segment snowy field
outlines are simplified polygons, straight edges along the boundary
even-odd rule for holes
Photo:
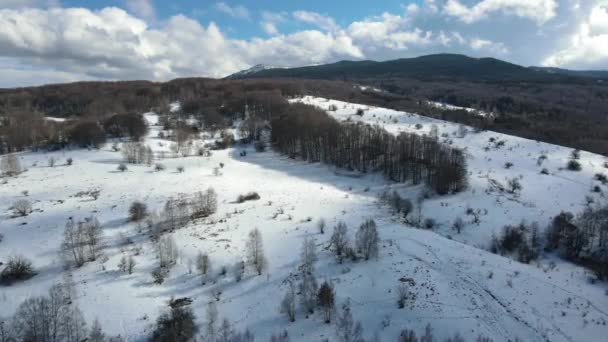
[[[608,298],[606,284],[591,284],[584,269],[556,259],[543,259],[529,266],[485,251],[492,235],[508,224],[517,224],[523,220],[545,226],[549,219],[562,210],[580,212],[590,195],[598,202],[605,200],[591,191],[594,174],[603,170],[604,157],[581,152],[581,172],[565,171],[570,149],[490,132],[470,133],[459,139],[459,125],[390,110],[308,97],[299,100],[322,107],[337,105],[336,118],[378,123],[391,132],[429,133],[434,123],[441,137],[466,150],[470,174],[470,189],[461,194],[424,200],[421,209],[422,216],[436,218],[438,226],[432,231],[409,228],[392,217],[388,209],[378,203],[378,194],[389,187],[415,199],[422,188],[389,183],[380,175],[351,176],[327,166],[294,161],[272,152],[257,153],[252,147],[238,147],[214,152],[211,157],[184,157],[163,159],[166,171],[155,172],[151,167],[129,164],[126,172],[116,171],[123,155],[107,146],[99,150],[82,150],[20,154],[21,162],[28,170],[15,178],[0,179],[0,232],[5,236],[0,245],[0,260],[19,253],[31,259],[39,273],[33,279],[8,287],[0,287],[0,316],[10,316],[25,297],[44,294],[53,283],[63,281],[66,277],[58,254],[67,217],[83,219],[94,214],[103,225],[105,257],[70,272],[78,304],[89,322],[97,317],[108,334],[120,334],[132,342],[147,339],[156,319],[171,297],[193,297],[192,307],[200,324],[205,320],[205,309],[218,290],[222,292],[217,305],[221,316],[230,319],[237,329],[251,328],[260,342],[286,328],[293,341],[333,340],[335,329],[316,314],[307,319],[300,308],[293,324],[278,309],[289,275],[297,272],[302,241],[307,236],[315,240],[320,255],[316,267],[317,281],[333,281],[338,306],[350,298],[354,318],[362,323],[366,339],[376,334],[384,341],[395,341],[403,327],[422,332],[426,323],[431,323],[439,340],[458,332],[469,341],[484,333],[497,341],[604,341],[608,331]],[[144,201],[150,209],[161,209],[167,199],[204,190],[211,186],[219,195],[218,212],[209,218],[192,222],[172,234],[179,248],[179,261],[162,285],[154,284],[150,273],[158,266],[153,246],[137,224],[128,222],[128,208],[134,200]],[[356,229],[367,217],[376,220],[382,242],[379,260],[338,263],[327,247],[332,228],[339,220],[347,223],[352,242]],[[203,286],[191,263],[200,250],[210,255],[215,273],[243,258],[246,236],[253,227],[261,230],[270,269],[260,277],[251,269],[238,284],[230,272]],[[417,299],[403,310],[397,307],[396,289],[402,279],[412,278]],[[518,196],[488,190],[491,179],[504,183],[512,177],[519,177],[523,188]],[[169,141],[157,137],[156,115],[145,115],[152,126],[146,142],[155,152],[168,151]],[[33,204],[34,212],[25,218],[12,218],[10,208],[15,201],[27,197]],[[120,258],[132,254],[137,263],[131,276],[117,269]],[[238,195],[257,190],[261,200],[235,204]],[[450,227],[456,216],[468,223],[459,235]],[[79,191],[101,190],[98,200],[75,196]],[[480,215],[479,224],[473,224],[465,213],[468,207]],[[315,224],[322,217],[327,223],[326,234],[319,234]],[[57,166],[46,166],[49,157],[57,158]],[[222,162],[221,175],[213,175],[213,170]],[[542,153],[548,157],[539,167],[537,160]],[[362,117],[354,115],[359,107],[366,109]],[[74,158],[73,166],[63,165],[67,158]],[[178,165],[186,169],[182,174],[176,171]],[[134,243],[122,244],[127,237]],[[549,175],[539,173],[545,167]]]

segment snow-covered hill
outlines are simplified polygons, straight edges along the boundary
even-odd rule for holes
[[[367,339],[377,334],[382,341],[394,341],[404,327],[421,332],[429,322],[439,340],[458,332],[470,341],[482,334],[501,342],[518,338],[524,341],[602,341],[608,332],[608,298],[605,284],[590,284],[583,268],[552,258],[541,259],[537,264],[527,265],[485,251],[491,236],[506,224],[536,221],[542,228],[552,216],[563,210],[578,212],[584,207],[587,195],[602,202],[602,195],[590,193],[594,174],[604,170],[604,157],[583,152],[581,156],[582,172],[564,170],[570,149],[490,132],[464,134],[460,126],[411,114],[310,97],[298,100],[328,109],[333,105],[338,109],[330,114],[344,120],[359,120],[382,125],[391,132],[430,133],[435,124],[440,138],[466,150],[470,173],[470,189],[458,195],[426,199],[421,205],[422,216],[436,218],[438,225],[432,232],[403,226],[378,200],[378,194],[390,187],[415,200],[422,188],[388,182],[380,175],[348,175],[331,167],[294,161],[271,152],[257,152],[249,145],[214,152],[210,157],[177,157],[160,160],[168,169],[158,172],[144,165],[129,165],[126,173],[115,170],[123,157],[111,148],[20,154],[21,162],[29,170],[15,178],[0,179],[0,232],[5,236],[0,245],[0,262],[17,253],[30,258],[39,272],[33,279],[8,287],[0,287],[0,316],[10,316],[24,298],[45,293],[51,285],[66,278],[58,253],[67,217],[83,219],[94,214],[103,225],[104,257],[71,272],[77,302],[89,322],[98,317],[106,332],[127,337],[131,341],[146,340],[156,317],[171,297],[191,297],[198,323],[203,323],[208,301],[215,301],[214,294],[221,291],[217,304],[221,317],[229,318],[236,328],[253,330],[260,341],[285,328],[293,341],[334,340],[334,326],[325,324],[319,314],[307,318],[299,308],[293,324],[277,310],[289,276],[298,270],[301,243],[307,235],[318,245],[317,279],[334,283],[338,305],[350,298],[354,318],[362,323]],[[180,252],[178,262],[162,285],[154,284],[150,274],[157,266],[154,247],[145,234],[145,227],[127,221],[129,204],[138,199],[154,210],[160,210],[168,198],[203,190],[213,186],[219,197],[218,212],[208,219],[195,221],[172,233]],[[375,219],[382,240],[379,260],[338,263],[327,248],[332,227],[341,220],[347,223],[352,241],[357,227],[367,218]],[[253,228],[260,228],[270,269],[260,277],[249,269],[241,282],[236,282],[230,272],[203,286],[191,263],[200,250],[210,255],[215,273],[243,258],[247,233]],[[145,117],[153,125],[146,142],[158,155],[161,150],[168,156],[170,141],[156,137],[161,128],[152,112]],[[417,298],[409,308],[397,308],[396,287],[406,278],[411,278]],[[516,176],[524,187],[518,196],[488,190],[490,178],[503,183]],[[23,197],[33,202],[34,212],[25,218],[11,218],[10,206]],[[480,224],[468,223],[460,235],[450,228],[456,216],[468,222],[467,207],[480,214]],[[137,263],[132,275],[117,270],[121,256],[133,255]],[[238,195],[257,190],[261,200],[235,204]],[[74,196],[79,192],[94,189],[101,190],[98,200]],[[322,218],[327,222],[327,232],[320,235],[315,223]],[[46,166],[51,156],[59,161],[55,167]],[[73,166],[62,165],[69,156],[74,160]],[[358,108],[366,108],[363,116],[354,115]],[[540,155],[547,155],[541,166],[536,164]],[[214,175],[214,169],[222,164],[221,175]],[[178,165],[186,169],[182,174],[176,171]],[[550,174],[540,174],[544,167]]]

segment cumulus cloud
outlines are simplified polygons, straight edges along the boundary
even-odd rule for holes
[[[550,54],[543,62],[544,65],[549,66],[585,68],[607,68],[606,61],[608,61],[608,1],[602,1],[592,7],[588,16],[580,24],[576,32],[572,34],[566,47]]]
[[[532,20],[541,25],[555,17],[557,5],[557,0],[483,0],[470,7],[463,4],[458,0],[448,0],[443,9],[444,13],[450,16],[455,17],[466,23],[472,23],[487,18],[490,14],[498,12],[525,18]]]
[[[324,30],[331,31],[336,31],[340,28],[335,22],[333,18],[319,14],[319,13],[307,11],[297,11],[293,13],[293,16],[296,20],[307,23],[312,24]]]
[[[180,76],[204,76],[221,77],[256,63],[272,61],[275,65],[298,65],[315,63],[342,58],[363,58],[363,53],[345,33],[333,33],[311,30],[273,37],[268,39],[236,40],[228,39],[214,22],[204,27],[197,21],[181,15],[171,17],[158,28],[151,28],[143,21],[118,8],[107,8],[97,11],[85,9],[57,9],[48,10],[36,9],[0,10],[0,50],[4,56],[70,74],[81,74],[85,78],[118,79],[159,79],[164,80]]]
[[[279,32],[277,25],[285,21],[287,17],[287,13],[283,12],[276,12],[262,11],[262,20],[260,23],[260,25],[264,31],[266,33],[270,35],[277,35]]]
[[[224,2],[218,2],[215,6],[217,10],[235,18],[248,19],[250,18],[250,14],[248,9],[245,7],[241,5],[235,6],[231,6]]]
[[[155,9],[152,3],[152,0],[125,0],[125,4],[127,8],[133,13],[138,16],[142,18],[150,20],[154,20],[156,17]]]
[[[494,42],[494,41],[477,38],[473,38],[470,42],[471,49],[478,51],[482,51],[493,52],[499,54],[507,54],[509,51],[507,47],[501,42]]]

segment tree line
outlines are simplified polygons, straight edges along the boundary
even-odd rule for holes
[[[390,179],[397,182],[410,182],[417,184],[424,182],[439,194],[455,193],[464,190],[467,185],[467,173],[466,160],[461,150],[442,144],[434,137],[403,133],[396,136],[377,126],[372,126],[360,123],[340,123],[323,111],[313,106],[301,104],[293,104],[281,115],[275,116],[272,121],[272,142],[278,151],[292,158],[297,158],[311,162],[321,162],[350,170],[365,172],[381,171]]]

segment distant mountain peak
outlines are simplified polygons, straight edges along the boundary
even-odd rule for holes
[[[249,68],[239,71],[228,76],[227,78],[231,79],[236,78],[240,78],[260,72],[265,70],[278,68],[276,67],[270,66],[263,64],[257,64]]]

